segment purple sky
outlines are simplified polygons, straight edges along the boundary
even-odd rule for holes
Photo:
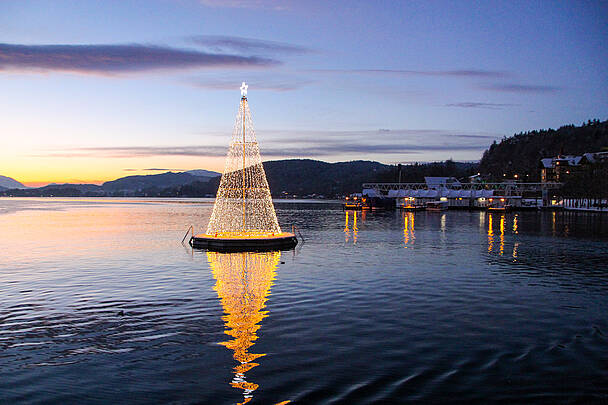
[[[389,163],[448,159],[477,160],[492,141],[520,131],[607,118],[608,94],[608,2],[469,2],[271,1],[257,0],[35,1],[0,1],[0,85],[3,91],[0,127],[5,147],[0,153],[0,173],[32,183],[56,180],[97,181],[152,167],[220,169],[238,106],[240,81],[249,82],[249,99],[264,159],[303,157],[330,161],[371,159]]]

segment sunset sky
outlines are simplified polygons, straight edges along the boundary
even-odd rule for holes
[[[310,158],[331,161],[362,159],[388,163],[443,160],[477,160],[492,141],[522,131],[608,118],[608,2],[581,1],[562,2],[366,1],[164,0],[122,1],[40,1],[4,0],[0,2],[0,173],[32,186],[55,182],[101,182],[132,174],[144,174],[200,168],[221,171],[239,101],[241,80],[248,82],[250,104],[263,159]]]

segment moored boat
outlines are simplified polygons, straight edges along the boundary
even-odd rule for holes
[[[343,210],[359,210],[368,209],[370,208],[365,205],[366,199],[360,195],[353,194],[345,198],[345,202],[342,204]]]

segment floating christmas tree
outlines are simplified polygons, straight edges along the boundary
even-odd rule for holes
[[[241,88],[241,100],[227,157],[208,228],[205,234],[195,235],[192,239],[193,246],[211,249],[236,249],[241,250],[265,248],[287,248],[295,246],[297,240],[294,234],[281,231],[274,208],[270,191],[261,159],[259,147],[256,139],[247,98],[247,85],[243,82]]]

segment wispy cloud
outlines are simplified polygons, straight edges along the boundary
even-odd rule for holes
[[[38,157],[83,158],[97,157],[106,158],[127,158],[142,157],[165,156],[205,156],[209,157],[220,156],[225,156],[228,149],[226,146],[201,146],[194,145],[190,146],[160,146],[156,147],[146,146],[128,146],[106,147],[88,147],[72,148],[60,151],[54,151],[44,154],[30,155]]]
[[[312,72],[320,73],[335,74],[377,74],[403,76],[420,76],[443,77],[481,78],[489,79],[492,78],[503,78],[511,76],[506,72],[474,69],[452,70],[413,70],[391,69],[316,69]]]
[[[124,171],[133,172],[138,171],[136,172],[143,171],[164,171],[162,172],[171,171],[183,171],[183,169],[167,168],[152,168],[138,169],[130,168],[126,168],[122,170]]]
[[[246,56],[205,52],[161,46],[137,44],[119,45],[21,45],[0,43],[0,71],[14,70],[55,71],[102,74],[114,74],[169,69],[218,68],[266,67],[280,64],[277,60],[256,56]]]
[[[492,109],[500,110],[505,107],[509,107],[518,106],[521,104],[497,103],[473,102],[460,102],[458,103],[452,103],[444,105],[448,107],[471,108]]]
[[[486,139],[484,140],[491,139],[496,139],[498,135],[480,135],[462,134],[458,134],[454,135],[450,135],[456,138],[475,139]]]
[[[538,94],[547,93],[553,93],[559,91],[561,88],[553,86],[541,85],[530,85],[524,84],[511,83],[507,84],[496,84],[484,85],[478,86],[482,89],[500,92],[517,93],[525,93],[523,94],[534,93]]]
[[[283,131],[277,130],[263,131],[265,138],[261,156],[268,158],[282,158],[344,156],[391,155],[418,155],[431,152],[481,151],[487,148],[490,140],[500,138],[500,134],[425,129],[419,130],[400,129],[396,130],[379,130],[345,131]],[[228,150],[227,146],[209,146],[191,145],[167,146],[83,147],[60,151],[51,151],[42,156],[51,157],[87,158],[94,157],[121,158],[171,156],[224,157]]]
[[[253,54],[302,54],[312,52],[311,49],[301,46],[280,42],[263,40],[248,38],[229,36],[206,36],[200,36],[190,37],[191,41],[198,45],[215,52],[231,52]]]
[[[269,146],[262,149],[262,157],[284,158],[317,157],[357,154],[361,155],[370,154],[385,154],[389,155],[402,154],[418,154],[430,151],[480,151],[487,147],[487,144],[480,145],[458,144],[430,145],[410,144],[406,143],[400,144],[387,143],[379,144],[359,144],[338,142],[336,143],[326,143],[322,145],[296,146],[292,147],[284,146]],[[227,153],[227,148],[193,146],[141,147],[84,148],[70,151],[46,154],[36,156],[70,158],[124,158],[170,156],[219,157],[224,157]]]
[[[259,90],[283,92],[295,90],[313,82],[314,81],[289,78],[273,77],[267,77],[263,78],[253,78],[247,81],[247,83],[252,89]],[[237,79],[221,79],[199,78],[191,78],[183,80],[184,82],[199,88],[211,90],[233,90],[237,89],[241,82]]]

